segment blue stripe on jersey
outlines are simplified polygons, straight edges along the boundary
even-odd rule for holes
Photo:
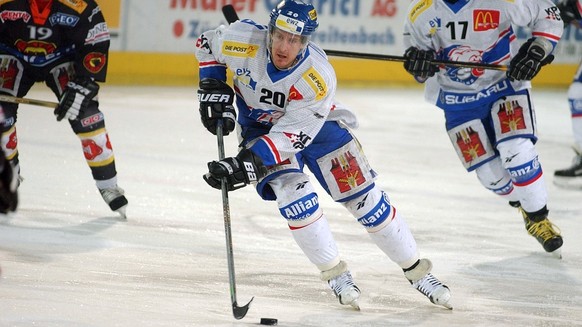
[[[203,67],[199,68],[199,73],[200,79],[207,78],[213,78],[217,79],[221,81],[227,81],[226,66],[220,65],[215,65],[217,66],[213,66]]]
[[[260,30],[264,30],[267,29],[267,26],[263,25],[257,23],[252,20],[248,19],[244,19],[239,22],[245,23],[249,25],[251,25],[255,27]]]

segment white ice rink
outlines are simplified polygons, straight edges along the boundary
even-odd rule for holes
[[[434,274],[451,287],[453,312],[432,304],[408,284],[401,271],[372,243],[364,229],[339,205],[320,192],[320,202],[328,218],[343,258],[347,261],[362,292],[360,313],[339,305],[315,269],[297,247],[274,203],[262,202],[251,186],[230,194],[238,302],[241,306],[255,296],[246,318],[236,321],[231,314],[222,207],[220,192],[208,187],[201,178],[207,162],[218,157],[215,137],[205,131],[199,120],[195,88],[118,87],[103,85],[100,102],[116,157],[119,180],[130,202],[127,222],[111,213],[99,195],[84,160],[79,142],[66,122],[56,123],[51,109],[22,105],[19,111],[18,132],[22,174],[25,179],[20,188],[20,211],[0,218],[0,326],[82,327],[141,326],[257,326],[261,317],[277,318],[280,326],[582,326],[582,190],[564,190],[552,185],[553,171],[570,165],[573,153],[568,146],[573,143],[565,90],[534,90],[540,135],[538,147],[549,191],[550,218],[561,228],[564,240],[562,261],[551,256],[526,232],[520,214],[482,187],[474,174],[465,173],[444,131],[442,112],[422,101],[422,90],[386,87],[371,90],[340,88],[338,98],[357,112],[361,126],[356,132],[373,167],[380,175],[377,183],[388,192],[393,203],[406,218],[416,238],[422,255],[434,261]],[[45,88],[38,86],[27,97],[55,101]],[[227,155],[236,155],[236,137],[227,136]]]

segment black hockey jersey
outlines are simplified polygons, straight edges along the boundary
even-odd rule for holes
[[[38,8],[36,0],[0,0],[0,53],[10,54],[17,57],[23,62],[36,67],[51,67],[65,61],[73,61],[77,76],[89,76],[97,81],[104,82],[106,75],[110,35],[101,10],[94,0],[51,0],[49,5],[44,8]]]

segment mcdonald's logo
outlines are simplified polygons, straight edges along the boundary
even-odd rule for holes
[[[495,29],[499,26],[500,16],[500,12],[495,10],[476,10],[473,12],[474,30],[476,32],[489,30],[491,29]]]

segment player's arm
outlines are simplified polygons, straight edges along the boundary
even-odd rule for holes
[[[436,59],[437,53],[430,47],[432,46],[431,39],[426,36],[431,34],[422,30],[425,26],[429,26],[428,22],[425,24],[418,23],[424,19],[424,15],[415,16],[409,13],[404,25],[403,36],[404,45],[406,49],[404,55],[405,60],[403,65],[405,70],[415,78],[418,82],[423,83],[430,77],[434,76],[439,70],[439,66],[432,62]],[[414,8],[415,4],[411,2],[411,7]]]

